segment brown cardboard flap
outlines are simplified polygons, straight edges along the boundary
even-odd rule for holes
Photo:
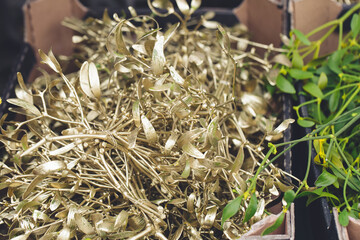
[[[333,208],[334,217],[335,219],[335,223],[339,237],[339,240],[360,240],[360,233],[359,235],[360,229],[360,220],[358,219],[354,219],[353,217],[349,217],[349,223],[347,227],[344,227],[340,225],[338,218],[338,212],[336,208]]]
[[[266,239],[271,240],[280,239],[293,240],[295,237],[295,231],[294,208],[294,204],[292,204],[289,211],[286,213],[284,222],[283,223],[279,228],[275,230],[272,234],[260,237],[261,233],[267,228],[273,224],[281,213],[275,215],[275,214],[268,216],[265,218],[254,224],[249,231],[240,238],[240,240],[249,240]]]
[[[51,48],[55,54],[71,55],[73,48],[72,38],[73,32],[60,24],[65,17],[75,17],[82,18],[88,10],[77,0],[36,0],[34,1],[28,1],[23,8],[25,23],[25,41],[29,43],[33,48],[37,58],[39,61],[38,49],[48,52]]]
[[[241,22],[247,26],[251,35],[251,40],[257,42],[265,44],[272,44],[277,47],[281,46],[280,34],[283,28],[283,10],[276,4],[282,1],[257,0],[244,0],[242,4],[238,7],[234,9],[234,13]]]
[[[342,9],[342,5],[332,0],[295,0],[291,0],[289,6],[289,12],[291,15],[291,28],[297,29],[306,34],[317,27],[322,25],[330,21],[335,20]],[[320,51],[320,55],[326,54],[336,50],[338,43],[338,35],[334,33],[322,44]],[[316,40],[320,38],[329,29],[325,29],[312,37],[311,40]]]
[[[251,36],[251,40],[266,44],[272,44],[278,48],[281,44],[280,33],[286,34],[285,30],[288,23],[292,29],[297,29],[306,34],[317,27],[329,21],[336,19],[342,8],[342,5],[332,0],[289,0],[289,5],[287,6],[280,0],[245,0],[238,8],[234,9],[234,13],[242,23],[244,23],[249,29]],[[323,43],[320,50],[320,54],[323,55],[336,50],[338,43],[338,35],[334,32]],[[326,29],[311,37],[310,40],[316,40],[326,32]],[[286,10],[290,15],[290,19],[286,19]]]

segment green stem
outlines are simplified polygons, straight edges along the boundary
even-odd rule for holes
[[[338,46],[338,50],[342,49],[341,48],[343,36],[343,24],[341,21],[339,24],[339,35]]]
[[[311,155],[312,151],[312,141],[309,141],[308,144],[309,145],[308,148],[308,160],[307,167],[303,182],[305,182],[306,184],[309,175],[311,162],[312,158],[311,159],[312,155],[311,157],[312,153]]]
[[[337,20],[333,20],[326,23],[313,30],[307,34],[306,35],[307,39],[308,38],[313,35],[327,28],[333,26],[331,25],[335,25],[339,24],[339,19],[335,19]]]
[[[317,98],[317,103],[318,117],[319,123],[322,124],[321,111],[321,107],[320,109],[321,105],[320,107],[321,101],[321,99],[319,98]]]
[[[302,138],[286,142],[273,145],[276,147],[279,147],[290,144],[296,144],[302,142],[315,140],[322,139],[329,139],[333,137],[331,135],[317,136],[310,137],[307,135]]]
[[[266,162],[269,158],[270,156],[276,148],[274,147],[276,146],[272,146],[267,153],[257,170],[257,171],[253,177],[251,182],[251,186],[250,184],[248,192],[251,192],[253,188],[255,188],[258,176],[260,173],[264,168],[264,166]]]
[[[346,194],[346,189],[350,175],[351,171],[349,170],[346,176],[346,177],[343,189],[343,193],[344,201],[346,205],[348,211],[351,211],[351,207],[349,203],[348,202]]]
[[[309,143],[308,150],[308,157],[307,168],[305,173],[304,180],[303,179],[302,183],[297,190],[295,194],[295,195],[299,195],[298,194],[304,186],[307,186],[307,180],[309,175],[310,169],[312,158],[312,145],[311,141],[307,142]]]
[[[333,135],[336,137],[338,137],[339,136],[350,127],[360,119],[360,115],[359,113],[344,126],[338,131]],[[356,109],[358,109],[357,107]],[[336,119],[335,117],[334,119]]]
[[[337,113],[336,112],[335,118],[339,117],[345,110],[352,101],[357,95],[360,91],[360,85],[358,85],[358,88],[356,90],[347,101]]]
[[[334,138],[334,141],[340,155],[346,163],[349,168],[351,165],[348,160],[341,148],[341,147],[338,142],[336,138]]]

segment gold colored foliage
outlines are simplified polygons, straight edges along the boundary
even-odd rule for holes
[[[143,239],[217,239],[240,235],[248,230],[251,224],[265,216],[264,207],[286,187],[282,182],[283,171],[272,164],[259,175],[256,194],[261,200],[255,216],[248,222],[242,223],[245,206],[230,222],[224,232],[220,225],[222,210],[227,203],[246,190],[249,178],[253,175],[264,156],[268,141],[276,141],[282,138],[282,133],[292,121],[279,119],[281,108],[264,89],[264,80],[271,67],[269,58],[273,57],[275,48],[253,43],[246,39],[247,33],[243,25],[226,28],[211,20],[212,12],[196,18],[190,17],[199,1],[188,7],[186,1],[178,1],[183,16],[176,12],[180,22],[162,28],[152,16],[137,16],[132,8],[133,17],[126,19],[114,15],[114,21],[105,13],[102,19],[89,18],[84,21],[76,19],[65,19],[64,24],[78,32],[73,38],[77,48],[73,56],[56,58],[50,51],[47,55],[40,50],[41,59],[57,74],[51,75],[45,74],[27,87],[19,73],[19,86],[16,90],[17,98],[7,100],[14,106],[8,110],[24,115],[24,119],[6,121],[6,114],[0,120],[1,132],[0,139],[6,150],[1,162],[0,187],[6,193],[1,197],[0,222],[8,226],[10,238],[23,239]],[[263,59],[256,55],[253,44],[268,49]],[[64,73],[66,65],[76,65],[78,70],[71,73]],[[153,8],[161,6],[159,1],[153,1]]]

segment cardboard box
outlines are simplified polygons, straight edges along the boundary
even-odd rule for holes
[[[333,208],[334,215],[335,219],[336,226],[338,233],[339,240],[360,240],[359,230],[360,228],[360,220],[358,219],[354,219],[353,217],[349,217],[349,223],[347,227],[344,227],[340,225],[338,218],[339,213],[338,212],[336,208]]]
[[[61,25],[61,21],[66,17],[76,17],[81,18],[86,15],[87,10],[84,6],[80,4],[78,0],[64,0],[60,1],[56,0],[36,0],[28,2],[23,8],[25,19],[25,41],[27,44],[27,50],[22,57],[24,60],[29,54],[29,45],[34,50],[36,62],[31,73],[28,77],[28,81],[33,80],[37,74],[35,69],[38,67],[40,58],[37,50],[40,49],[47,53],[51,48],[55,55],[70,55],[73,50],[72,36],[73,32]],[[271,235],[261,237],[260,235],[265,229],[273,224],[277,220],[277,215],[271,215],[260,221],[254,225],[250,232],[241,238],[245,240],[256,239],[284,239],[293,240],[295,237],[295,228],[294,205],[292,205],[290,209],[286,214],[283,225]],[[281,202],[277,209],[272,212],[279,213],[282,209]],[[44,63],[40,66],[44,68]]]
[[[244,0],[242,4],[234,10],[234,12],[241,22],[248,26],[251,31],[252,41],[268,44],[273,43],[275,47],[281,47],[281,39],[280,34],[288,35],[290,29],[296,29],[306,34],[315,28],[322,25],[327,22],[336,19],[342,9],[342,5],[332,0]],[[335,50],[338,43],[338,35],[334,32],[322,45],[320,52],[320,54],[326,54]],[[310,40],[316,40],[325,33],[328,29],[326,29],[311,37]]]

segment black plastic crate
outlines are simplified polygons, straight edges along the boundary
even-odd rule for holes
[[[308,206],[306,208],[306,197],[301,199],[297,199],[295,207],[296,216],[299,218],[297,222],[301,221],[303,225],[299,226],[298,223],[295,228],[303,228],[304,231],[311,231],[311,234],[304,233],[304,237],[308,239],[324,239],[335,240],[340,239],[336,228],[334,216],[331,212],[331,208],[326,198],[320,198],[316,200]],[[308,142],[302,142],[294,147],[293,166],[293,174],[300,179],[304,177],[307,166],[308,150]],[[321,166],[315,164],[313,160],[316,155],[315,149],[312,149],[311,163],[308,181],[309,186],[314,186],[315,181],[321,173]],[[312,132],[312,128],[303,128],[296,124],[294,126],[293,139],[298,139]],[[307,106],[300,107],[300,112],[303,117],[308,117]],[[299,94],[299,104],[306,102],[304,95]],[[298,84],[297,89],[298,93],[302,91],[302,84]]]
[[[17,79],[17,72],[21,72],[24,78],[24,79],[28,79],[29,76],[32,69],[35,64],[36,61],[34,53],[32,48],[29,44],[25,43],[23,43],[21,48],[20,53],[17,57],[16,65],[12,67],[12,71],[10,77],[6,83],[1,93],[2,103],[0,106],[0,116],[7,112],[8,104],[6,101],[8,98],[16,96],[15,95],[14,90],[16,85],[18,84]]]

